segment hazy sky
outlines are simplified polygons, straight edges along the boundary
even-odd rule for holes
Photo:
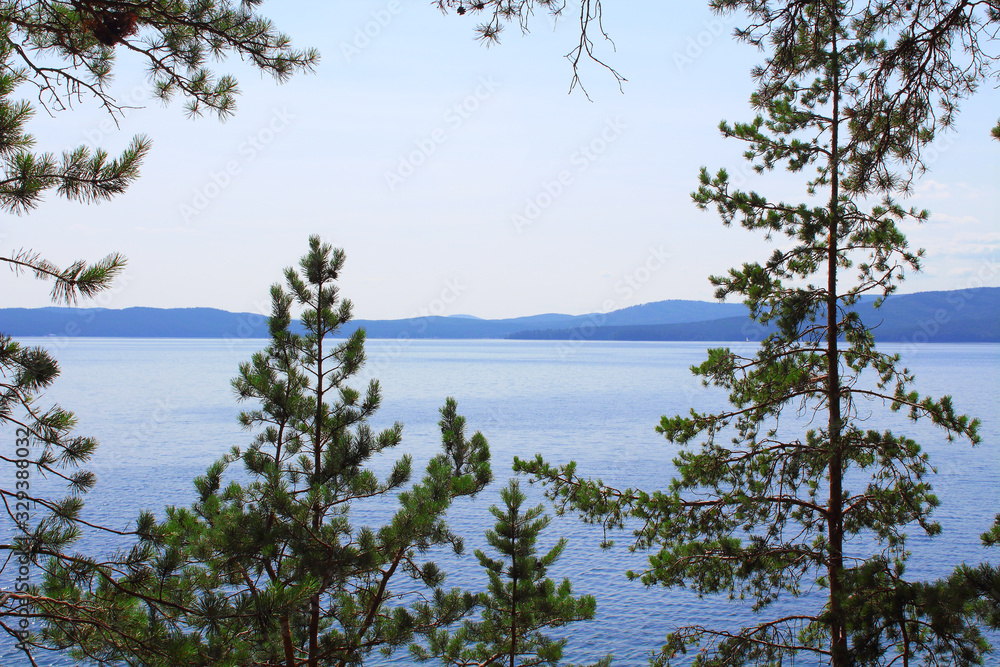
[[[130,112],[118,130],[100,111],[84,103],[51,119],[41,109],[30,125],[41,149],[59,151],[83,143],[119,152],[135,134],[146,133],[155,141],[139,181],[115,201],[87,206],[50,198],[28,216],[8,216],[0,232],[0,253],[31,247],[59,265],[121,251],[130,259],[127,273],[111,292],[82,306],[216,307],[237,311],[267,311],[267,287],[305,252],[308,235],[316,233],[348,253],[341,292],[353,301],[357,318],[399,318],[422,314],[470,314],[491,318],[554,312],[581,314],[665,299],[712,299],[707,276],[770,253],[758,236],[722,226],[715,214],[699,212],[690,199],[700,165],[740,172],[742,146],[719,136],[717,122],[749,120],[750,69],[762,56],[730,39],[732,20],[715,18],[701,2],[605,2],[605,26],[618,48],[598,42],[599,53],[628,79],[622,95],[610,74],[591,64],[581,72],[592,102],[579,91],[567,94],[572,72],[564,56],[577,39],[575,19],[535,15],[530,36],[509,28],[500,46],[487,49],[474,40],[475,16],[442,15],[423,0],[264,3],[262,10],[300,46],[316,46],[323,54],[318,70],[280,86],[232,60],[218,64],[218,71],[238,74],[243,92],[234,119],[186,119],[180,100],[166,108],[150,100],[141,65],[122,54],[113,92],[119,99],[145,108]],[[931,223],[909,229],[911,245],[928,249],[924,273],[904,283],[903,292],[1000,284],[998,202],[1000,143],[988,139],[1000,111],[1000,94],[990,86],[963,105],[957,132],[940,140],[930,170],[907,203],[932,210]],[[3,307],[45,307],[49,285],[2,271],[0,277]],[[798,202],[806,196],[797,179],[775,173],[751,181],[761,193]]]

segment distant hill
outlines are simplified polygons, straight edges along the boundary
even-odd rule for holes
[[[730,341],[759,340],[769,332],[744,316],[688,323],[585,327],[561,329],[530,330],[511,334],[506,338],[521,340],[590,340],[641,341]]]
[[[198,338],[262,338],[268,336],[267,319],[263,316],[246,313],[236,313],[210,308],[163,309],[139,307],[118,310],[49,307],[37,309],[0,309],[0,332],[14,336],[56,336]]]
[[[895,295],[886,300],[879,309],[874,309],[874,299],[865,299],[855,307],[863,322],[872,327],[876,340],[886,342],[1000,342],[1000,288],[977,288],[960,291],[928,292],[906,295]],[[534,329],[510,334],[508,338],[526,340],[564,340],[569,339],[641,341],[728,341],[759,340],[772,331],[752,321],[745,315],[696,322],[618,326],[608,325],[559,329]]]
[[[0,309],[0,332],[16,336],[59,336],[199,338],[266,338],[268,334],[266,318],[258,314],[236,313],[210,308],[162,309],[138,307],[118,310],[47,307],[36,309]],[[353,320],[343,331],[344,336],[361,327],[365,328],[369,338],[502,338],[512,333],[532,329],[560,329],[597,323],[618,325],[681,322],[746,313],[746,308],[738,304],[721,304],[693,301],[671,300],[632,307],[608,313],[577,316],[553,313],[497,320],[487,320],[467,315],[442,317],[434,316],[394,320]]]
[[[766,332],[748,319],[745,305],[668,299],[609,312],[576,316],[553,313],[491,321],[470,316],[429,317],[394,320],[355,320],[343,329],[344,336],[363,326],[369,338],[432,338],[455,339],[480,338],[630,340],[759,340]],[[32,309],[0,309],[0,333],[16,336],[63,336],[197,338],[267,338],[267,318],[257,314],[231,312],[208,308],[164,309],[148,308],[106,309],[48,308]],[[874,328],[879,341],[1000,342],[1000,288],[981,288],[950,292],[929,292],[891,297],[877,312],[869,299],[857,307],[864,321]]]
[[[618,326],[691,323],[747,315],[748,309],[741,303],[729,303],[677,300],[664,300],[630,307],[607,313],[605,324],[609,326]],[[583,316],[587,319],[593,319],[595,316]]]

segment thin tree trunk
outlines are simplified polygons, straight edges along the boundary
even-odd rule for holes
[[[842,477],[843,456],[841,436],[840,382],[839,377],[837,273],[839,209],[839,157],[840,88],[838,43],[837,39],[838,21],[836,0],[831,7],[832,55],[832,126],[830,166],[831,182],[827,260],[828,282],[826,299],[827,319],[826,325],[828,378],[827,393],[829,416],[828,430],[830,451],[829,474],[830,482],[828,524],[829,555],[828,570],[830,595],[831,667],[847,667],[847,648],[845,622],[842,604],[843,588],[843,500]]]
[[[384,572],[365,618],[362,623],[357,634],[358,641],[363,643],[365,635],[373,624],[384,601],[388,584],[406,553],[406,548],[399,550],[395,555],[388,570]],[[349,658],[353,657],[353,652],[357,650],[357,646],[349,649],[338,663],[338,667],[346,667]]]
[[[323,336],[324,332],[322,299],[325,282],[321,282],[317,287],[316,306],[317,313],[316,384],[316,405],[314,421],[313,450],[314,458],[313,487],[319,483],[322,460],[322,427],[324,383],[323,364]],[[318,639],[320,608],[320,592],[318,591],[310,598],[309,646],[308,667],[319,667],[319,657]],[[318,498],[313,508],[313,518],[312,525],[314,534],[318,535],[322,522],[322,515]]]
[[[280,623],[282,641],[284,649],[285,659],[287,667],[295,667],[295,658],[288,615],[287,613],[282,615]]]
[[[512,580],[511,603],[510,650],[510,667],[515,667],[516,649],[516,606],[517,576],[517,569],[516,562],[512,561]]]
[[[510,606],[510,646],[509,667],[515,667],[516,649],[516,637],[517,627],[516,620],[517,602],[518,566],[517,557],[520,546],[521,528],[517,511],[514,506],[509,505],[509,518],[511,519],[513,552],[511,558],[511,578],[512,582]]]
[[[910,653],[909,646],[910,642],[908,633],[906,627],[906,621],[905,618],[901,621],[900,625],[903,641],[903,667],[909,667],[909,657]],[[905,609],[904,614],[905,616]]]

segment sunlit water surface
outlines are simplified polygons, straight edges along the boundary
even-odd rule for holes
[[[619,487],[664,488],[672,473],[676,448],[653,431],[661,415],[722,407],[725,398],[719,390],[703,388],[687,369],[705,358],[705,343],[661,343],[369,340],[369,365],[354,386],[361,389],[370,376],[381,381],[383,402],[373,427],[404,423],[404,442],[393,457],[410,452],[418,474],[439,446],[438,411],[447,396],[455,397],[471,431],[481,430],[490,442],[496,482],[477,499],[458,503],[450,513],[451,526],[466,537],[466,556],[437,558],[449,573],[447,585],[481,589],[486,581],[471,551],[485,545],[482,533],[494,523],[486,508],[500,500],[495,490],[509,479],[511,459],[540,453],[553,464],[577,460],[580,473]],[[195,498],[191,480],[233,445],[244,445],[252,437],[236,424],[240,407],[229,385],[239,363],[264,346],[264,340],[35,339],[55,351],[63,374],[42,402],[57,401],[79,416],[78,433],[95,436],[103,443],[90,467],[100,480],[87,499],[86,516],[96,523],[124,528],[144,508],[160,514],[167,504],[187,505]],[[942,433],[925,423],[913,424],[877,404],[863,408],[868,427],[909,433],[929,451],[939,473],[933,483],[942,503],[935,515],[945,532],[934,540],[913,536],[910,575],[931,578],[947,574],[957,563],[987,561],[991,555],[980,547],[979,537],[1000,509],[1000,422],[998,416],[1000,345],[937,345],[897,348],[917,378],[916,389],[931,395],[951,394],[960,410],[983,418],[983,444],[974,449],[966,442],[947,443]],[[627,552],[628,534],[616,534],[617,544],[609,551],[600,550],[601,531],[570,516],[561,516],[542,534],[542,548],[564,535],[570,541],[563,557],[548,573],[554,578],[570,577],[576,594],[591,593],[598,599],[598,619],[552,632],[569,638],[568,658],[581,663],[613,653],[617,665],[644,665],[671,629],[686,623],[738,626],[751,619],[747,608],[717,599],[700,599],[688,590],[647,589],[625,578],[626,569],[642,569],[646,556]],[[0,640],[0,665],[25,665],[6,638]],[[390,512],[392,504],[362,508],[354,520],[359,525]],[[110,549],[104,538],[88,536],[78,544],[81,550],[97,553]],[[375,656],[370,663],[411,664],[407,651],[399,651],[387,660]],[[42,663],[60,667],[75,664],[65,657],[44,657]],[[386,470],[392,458],[374,462],[376,470]],[[542,501],[538,490],[530,490],[532,502]],[[9,443],[13,447],[13,433],[0,433]]]

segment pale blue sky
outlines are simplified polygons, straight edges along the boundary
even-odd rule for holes
[[[749,119],[750,68],[761,55],[729,38],[732,25],[711,15],[703,3],[605,3],[605,25],[618,47],[598,43],[599,53],[628,79],[622,95],[609,74],[590,64],[582,73],[592,102],[578,91],[567,95],[572,70],[562,56],[574,46],[577,26],[569,15],[555,27],[547,16],[537,15],[529,36],[508,29],[500,46],[486,49],[473,39],[474,17],[443,16],[426,2],[357,1],[265,3],[262,10],[300,46],[316,46],[323,55],[317,72],[279,86],[235,62],[222,63],[217,70],[238,74],[243,92],[235,118],[187,120],[179,100],[166,109],[148,99],[141,70],[123,57],[113,92],[146,108],[130,112],[119,130],[86,103],[50,119],[41,111],[31,125],[42,149],[59,150],[84,142],[119,152],[136,133],[148,133],[155,143],[138,182],[123,196],[95,207],[50,199],[27,217],[9,217],[0,233],[0,252],[32,247],[59,264],[121,251],[130,259],[127,273],[112,292],[89,304],[114,308],[207,306],[239,311],[266,310],[267,289],[304,251],[313,232],[347,251],[342,293],[353,300],[358,318],[398,318],[428,313],[506,317],[546,312],[587,313],[671,298],[712,299],[707,276],[769,253],[760,238],[723,227],[714,214],[700,212],[689,202],[699,167],[742,169],[741,145],[718,136],[718,121]],[[932,210],[931,223],[910,230],[911,245],[928,248],[925,272],[904,284],[903,292],[998,284],[1000,144],[987,137],[1000,112],[1000,94],[986,87],[964,105],[956,134],[946,138],[909,203]],[[3,306],[47,306],[47,285],[1,272]],[[804,192],[795,178],[771,174],[752,183],[765,194],[800,201]]]

